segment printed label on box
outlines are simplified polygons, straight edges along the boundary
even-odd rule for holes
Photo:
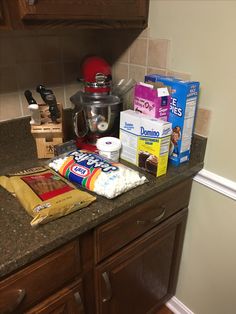
[[[167,86],[171,89],[171,96],[170,113],[169,120],[172,124],[172,128],[173,128],[171,137],[170,154],[169,158],[171,163],[175,165],[179,165],[181,163],[189,160],[190,156],[190,149],[195,118],[197,104],[198,100],[199,90],[199,82],[185,81],[171,77],[162,76],[153,74],[145,76],[145,82],[161,82]]]
[[[135,85],[134,94],[134,110],[141,113],[147,114],[151,116],[156,118],[160,118],[167,121],[169,117],[171,96],[170,96],[167,87],[162,87],[156,88],[152,85],[143,83],[139,83]]]
[[[135,112],[131,110],[127,110],[122,112],[121,113],[120,138],[122,143],[121,158],[136,165],[158,177],[166,173],[167,169],[169,148],[170,142],[170,137],[172,129],[171,123],[159,119],[153,118],[143,114]],[[132,125],[135,124],[135,128],[132,128],[133,131],[128,130],[124,127],[127,125]],[[132,133],[136,130],[136,134]],[[138,128],[138,135],[137,133]]]

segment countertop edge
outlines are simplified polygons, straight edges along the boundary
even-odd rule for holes
[[[27,252],[19,258],[17,260],[13,260],[0,266],[0,279],[2,280],[8,276],[25,267],[31,263],[36,261],[48,254],[59,248],[69,242],[74,240],[84,233],[113,218],[131,208],[145,201],[166,189],[171,187],[180,182],[188,178],[193,177],[203,168],[203,162],[201,162],[188,169],[185,171],[181,171],[181,174],[177,174],[176,176],[171,176],[170,180],[163,183],[159,186],[149,190],[149,192],[142,195],[138,197],[132,201],[115,208],[113,211],[103,214],[97,219],[90,221],[82,226],[80,226],[76,229],[66,232],[62,235],[51,241],[46,245],[39,247],[34,251]]]

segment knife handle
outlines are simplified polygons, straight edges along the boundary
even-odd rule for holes
[[[43,100],[49,108],[50,116],[51,119],[53,123],[57,123],[58,122],[57,119],[60,118],[61,115],[57,105],[57,101],[55,96],[52,90],[45,88],[46,87],[42,85],[38,85],[36,88],[36,90],[41,96]]]
[[[31,118],[30,124],[33,125],[41,125],[41,117],[40,110],[38,104],[32,104],[28,106],[29,112],[30,110]]]
[[[37,104],[36,100],[33,98],[32,93],[30,90],[25,90],[24,94],[29,105],[36,104]]]

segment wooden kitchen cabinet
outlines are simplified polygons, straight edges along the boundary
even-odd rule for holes
[[[162,304],[173,296],[175,292],[186,224],[189,200],[191,191],[192,179],[187,179],[137,205],[113,219],[97,227],[95,231],[95,283],[97,314],[127,314],[132,313],[136,314],[155,313]]]
[[[133,313],[138,314],[151,313],[157,310],[160,305],[173,295],[173,281],[177,274],[179,260],[179,256],[177,252],[181,250],[187,214],[187,209],[182,211],[159,226],[153,229],[131,244],[96,267],[97,299],[97,308],[99,314],[128,314]]]
[[[189,199],[191,191],[191,179],[185,180],[168,189],[167,189],[160,193],[137,205],[121,215],[96,228],[95,237],[95,258],[97,263],[103,260],[143,234],[178,211],[188,206]]]
[[[25,314],[61,314],[85,314],[84,309],[82,293],[82,281],[78,281],[66,287],[57,293],[54,294],[50,297],[44,301],[34,307],[28,311],[25,312]]]
[[[1,26],[5,24],[5,19],[4,14],[5,14],[3,6],[3,2],[1,0],[0,5],[0,24]]]
[[[10,26],[9,13],[7,9],[6,3],[2,0],[0,0],[0,30],[9,29],[10,29]]]
[[[58,291],[72,282],[77,278],[81,271],[79,245],[79,241],[73,241],[52,253],[26,267],[5,279],[0,281],[0,301],[0,313],[8,313],[9,309],[13,310],[17,313],[23,313],[34,306],[56,293],[55,297],[56,299]],[[64,302],[67,298],[67,290],[59,294]],[[18,303],[16,300],[20,298],[17,294],[18,290],[23,291],[24,295]]]
[[[137,314],[156,313],[160,306],[175,294],[177,280],[187,217],[188,206],[191,190],[192,178],[188,178],[160,192],[146,200],[125,210],[120,214],[101,223],[49,254],[0,281],[0,313],[11,312],[22,314],[50,314],[55,313],[78,314]]]
[[[13,28],[34,28],[38,26],[45,27],[49,27],[68,26],[84,28],[139,28],[143,29],[147,26],[148,16],[149,0],[88,0],[84,1],[78,0],[14,0],[8,1],[4,0],[7,4],[11,17]]]

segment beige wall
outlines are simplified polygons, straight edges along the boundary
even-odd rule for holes
[[[191,196],[190,207],[182,259],[176,297],[196,314],[231,314],[235,313],[236,305],[235,291],[236,283],[236,273],[235,269],[236,261],[235,243],[236,233],[235,225],[236,217],[236,212],[235,201],[229,198],[224,197],[217,193],[197,183],[194,183]]]
[[[236,21],[235,17],[236,7],[236,1],[181,1],[175,0],[169,1],[151,0],[149,25],[151,37],[170,39],[171,46],[169,60],[169,67],[176,71],[190,73],[192,78],[201,82],[200,107],[209,108],[212,112],[205,163],[205,169],[227,178],[236,181],[236,173],[235,160],[236,150],[234,130],[236,113],[235,97],[236,67],[235,57],[236,53]],[[234,313],[236,306],[235,292],[236,280],[235,271],[236,259],[235,246],[236,230],[235,226],[236,216],[235,201],[194,182],[191,199],[189,216],[179,279],[176,296],[196,314],[211,314]]]
[[[236,8],[236,1],[177,1],[179,0],[167,1],[152,0],[150,10],[150,22],[149,24],[151,36],[159,38],[169,39],[171,43],[170,66],[173,70],[186,72],[191,74],[193,79],[201,81],[201,92],[200,105],[212,110],[212,115],[209,138],[206,157],[205,161],[207,169],[232,180],[236,180],[235,164],[236,145],[234,145],[234,129],[236,112],[235,97],[236,61],[235,63],[236,49],[236,32],[235,34],[236,22],[235,16]]]

